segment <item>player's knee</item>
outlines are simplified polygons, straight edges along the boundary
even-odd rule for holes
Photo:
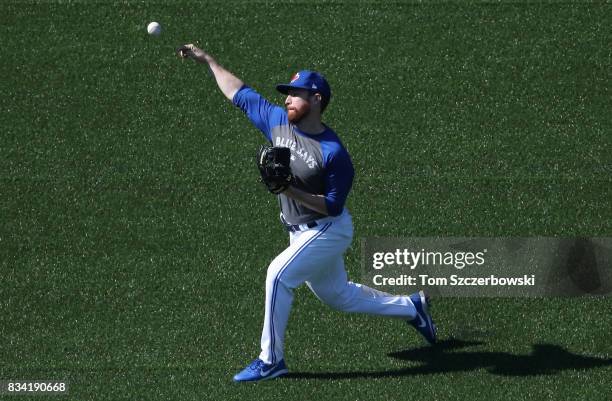
[[[267,278],[270,279],[274,279],[280,272],[284,264],[280,258],[276,257],[269,265],[267,271]]]
[[[352,297],[349,290],[343,289],[343,290],[330,295],[331,296],[326,296],[322,299],[328,306],[335,310],[341,311],[345,311],[349,310],[352,303]]]
[[[327,306],[335,310],[342,311],[344,310],[344,307],[345,303],[340,301],[341,300],[337,300],[333,299],[335,300],[326,300],[325,302]]]
[[[287,273],[284,268],[285,266],[285,262],[276,257],[271,263],[268,268],[267,272],[266,281],[267,285],[272,286],[281,284],[282,285],[290,288],[291,287],[287,282]]]
[[[268,286],[272,285],[276,284],[275,283],[278,279],[278,271],[271,271],[271,269],[269,269],[267,273],[266,279],[266,283]]]
[[[344,311],[349,311],[350,307],[350,303],[345,300],[339,299],[338,300],[334,300],[330,302],[326,302],[327,305],[333,309],[339,311],[346,312]]]

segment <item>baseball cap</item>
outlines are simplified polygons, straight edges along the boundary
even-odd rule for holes
[[[301,70],[293,75],[289,84],[279,84],[275,87],[280,93],[287,94],[290,89],[305,89],[310,91],[313,93],[320,93],[328,103],[331,96],[331,90],[327,81],[320,73],[307,70]]]

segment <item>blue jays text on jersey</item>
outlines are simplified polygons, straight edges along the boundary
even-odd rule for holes
[[[315,158],[303,149],[296,146],[296,142],[291,140],[287,140],[284,138],[276,137],[275,146],[282,147],[290,148],[290,150],[296,153],[299,157],[305,161],[309,168],[315,168],[317,165]],[[295,156],[293,154],[290,160],[295,160]]]

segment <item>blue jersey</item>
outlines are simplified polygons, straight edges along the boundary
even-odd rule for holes
[[[286,110],[269,102],[253,89],[245,85],[236,94],[233,99],[233,103],[244,111],[253,124],[260,130],[272,145],[291,148],[291,170],[295,177],[295,187],[311,194],[321,194],[325,196],[325,202],[329,215],[334,216],[341,214],[347,197],[351,188],[354,176],[354,169],[349,155],[336,133],[327,126],[323,133],[312,135],[301,131],[293,124],[289,123]],[[280,193],[279,198],[281,211],[285,220],[291,224],[302,224],[321,218],[325,216]]]

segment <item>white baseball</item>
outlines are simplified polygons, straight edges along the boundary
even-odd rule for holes
[[[157,36],[161,34],[162,29],[161,25],[157,22],[152,22],[148,24],[147,29],[148,33],[151,35]]]

